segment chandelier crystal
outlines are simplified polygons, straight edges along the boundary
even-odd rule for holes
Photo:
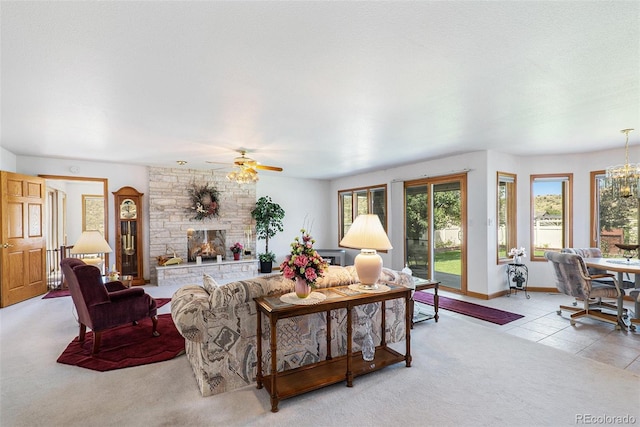
[[[239,167],[238,170],[234,170],[227,174],[226,178],[231,181],[234,181],[241,184],[257,182],[259,180],[258,175],[256,170],[250,167]]]
[[[621,165],[611,166],[606,169],[605,184],[612,192],[614,196],[618,197],[627,198],[634,196],[640,198],[640,163],[629,163],[628,149],[629,133],[635,129],[624,129],[620,132],[626,134],[625,155],[625,164]]]

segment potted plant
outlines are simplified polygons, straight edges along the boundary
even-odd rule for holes
[[[238,260],[240,259],[240,255],[243,249],[243,245],[241,243],[237,242],[230,247],[231,252],[233,253],[234,259],[234,260]]]
[[[272,270],[272,264],[275,259],[275,254],[269,251],[269,239],[275,236],[277,232],[283,232],[283,224],[282,220],[285,214],[283,208],[272,200],[269,196],[264,196],[259,198],[254,209],[250,212],[256,223],[256,235],[257,239],[265,239],[265,252],[257,255],[260,261],[260,271],[263,273],[270,273]]]
[[[273,266],[272,265],[276,258],[275,253],[271,252],[268,252],[264,253],[260,253],[258,256],[259,262],[260,260],[261,266],[264,263],[266,267],[263,267],[269,269],[269,271],[263,271],[264,272],[270,272],[269,266]],[[262,268],[261,269],[262,272]]]

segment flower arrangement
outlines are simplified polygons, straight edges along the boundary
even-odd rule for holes
[[[305,229],[301,229],[302,238],[296,237],[291,244],[291,254],[287,255],[285,259],[280,266],[283,276],[288,279],[294,280],[298,277],[304,279],[308,285],[315,289],[315,283],[317,279],[323,276],[328,267],[328,263],[313,249],[314,239],[309,235]]]
[[[243,245],[241,243],[237,242],[230,247],[231,252],[234,253],[241,253],[243,249]]]
[[[526,251],[524,247],[519,247],[521,248],[511,248],[508,254],[511,257],[526,257]]]
[[[201,220],[212,217],[218,216],[219,212],[219,202],[218,200],[219,194],[215,187],[210,187],[207,183],[203,186],[198,186],[192,183],[192,187],[188,191],[191,202],[190,210],[194,210],[196,214],[194,218],[196,220]]]

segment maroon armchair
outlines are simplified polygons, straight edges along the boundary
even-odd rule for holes
[[[152,336],[159,336],[157,329],[157,312],[156,301],[140,288],[126,288],[122,283],[117,281],[103,284],[99,267],[85,264],[82,260],[75,258],[65,258],[60,263],[78,314],[78,320],[80,324],[79,342],[84,342],[87,326],[94,332],[94,339],[92,353],[97,353],[100,345],[101,333],[105,330],[128,323],[135,324],[139,320],[149,316],[152,320],[153,325]]]

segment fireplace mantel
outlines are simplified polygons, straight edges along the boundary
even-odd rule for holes
[[[158,286],[179,285],[190,285],[188,284],[202,285],[202,276],[206,273],[218,281],[225,282],[232,280],[250,278],[258,275],[258,263],[256,259],[246,259],[235,261],[220,261],[202,262],[201,264],[191,263],[186,263],[175,265],[156,267]]]

